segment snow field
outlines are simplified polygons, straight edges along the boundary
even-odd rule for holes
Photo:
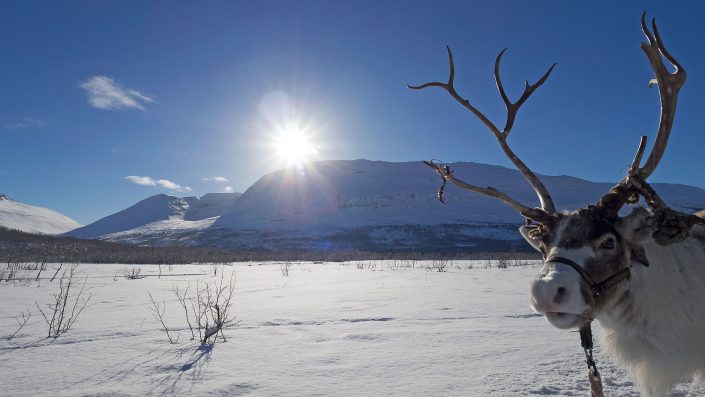
[[[58,282],[0,284],[0,396],[139,396],[143,395],[364,396],[518,396],[533,395],[588,396],[588,387],[578,334],[555,329],[528,307],[528,284],[538,268],[485,269],[482,262],[454,261],[446,272],[428,271],[430,263],[401,261],[345,263],[293,263],[286,278],[277,263],[238,263],[230,265],[163,265],[160,279],[158,265],[80,265],[80,269],[94,297],[71,331],[54,340],[45,338],[47,327],[33,303],[46,304]],[[228,341],[205,347],[192,340],[172,286],[220,280],[220,272],[235,272],[237,282],[233,309],[239,323],[224,332]],[[598,348],[596,355],[605,385],[606,396],[638,396],[638,392],[625,373],[619,370]],[[165,323],[180,336],[177,344],[170,344],[149,310],[148,292],[166,305]],[[15,318],[23,308],[32,310],[31,323],[10,340],[6,337],[16,329]],[[145,278],[129,281],[118,274],[138,266]]]

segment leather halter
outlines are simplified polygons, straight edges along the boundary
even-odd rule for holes
[[[553,257],[550,257],[545,260],[545,263],[553,262],[554,263],[559,263],[567,265],[571,267],[577,272],[590,288],[594,298],[598,297],[603,293],[631,276],[629,267],[620,270],[601,282],[597,283],[586,270],[575,262],[567,258],[557,256]]]

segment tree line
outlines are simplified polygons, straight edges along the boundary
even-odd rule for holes
[[[252,261],[340,261],[396,259],[425,260],[442,258],[447,259],[488,259],[500,256],[525,259],[537,259],[536,254],[527,250],[504,252],[465,251],[461,249],[388,251],[342,250],[321,251],[317,250],[279,250],[275,251],[262,249],[232,250],[210,247],[196,247],[179,245],[154,247],[141,246],[97,240],[85,240],[72,237],[62,237],[31,233],[0,227],[0,261],[7,263],[59,263],[63,262],[80,263],[166,264],[243,262]]]

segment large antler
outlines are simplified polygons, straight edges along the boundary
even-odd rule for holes
[[[646,25],[646,15],[644,11],[641,21],[642,29],[649,43],[642,43],[641,47],[648,59],[654,72],[660,95],[661,111],[658,131],[654,146],[644,166],[639,169],[639,174],[644,180],[654,171],[661,159],[666,147],[675,118],[678,93],[686,81],[687,74],[678,61],[667,51],[661,38],[654,17],[652,21],[653,36]],[[662,56],[666,58],[675,68],[675,73],[670,73],[664,64]]]
[[[518,211],[524,216],[535,221],[543,223],[548,221],[556,212],[555,206],[546,188],[540,180],[511,149],[506,141],[514,124],[517,112],[534,91],[546,81],[556,64],[554,63],[542,77],[534,85],[525,80],[525,88],[523,93],[517,101],[512,103],[507,96],[502,84],[499,71],[501,59],[506,49],[502,50],[497,57],[494,66],[494,74],[498,90],[507,109],[507,115],[504,129],[500,131],[489,119],[466,99],[457,93],[454,86],[455,73],[453,56],[450,47],[446,46],[448,54],[450,67],[449,79],[446,83],[438,82],[431,82],[417,86],[407,85],[412,89],[421,89],[429,87],[438,87],[444,89],[458,102],[480,119],[496,138],[505,154],[523,175],[535,191],[541,204],[541,208],[531,208],[522,204],[503,193],[491,187],[484,188],[466,183],[455,178],[449,167],[431,162],[424,162],[429,166],[433,168],[446,180],[461,188],[499,199]],[[442,200],[442,189],[438,194]]]
[[[678,93],[684,84],[687,76],[685,71],[678,61],[667,51],[661,38],[654,18],[652,22],[653,35],[648,28],[646,21],[646,13],[644,12],[641,19],[642,30],[647,39],[648,43],[641,43],[641,47],[648,59],[656,79],[649,81],[649,86],[655,83],[658,87],[661,105],[661,112],[658,130],[654,145],[644,165],[640,167],[642,157],[646,144],[647,137],[642,135],[636,156],[625,178],[600,200],[599,206],[605,208],[610,216],[616,216],[620,208],[626,203],[632,203],[638,199],[639,195],[644,196],[650,207],[665,207],[665,205],[655,192],[645,181],[651,175],[658,165],[666,148],[675,117]],[[664,57],[676,68],[673,73],[669,72],[663,61]]]

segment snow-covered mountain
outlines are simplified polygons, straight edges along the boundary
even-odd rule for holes
[[[140,212],[163,221],[156,224],[152,218],[139,221],[140,226],[113,225],[122,212],[82,228],[92,230],[91,234],[71,234],[126,242],[156,245],[182,244],[254,249],[311,249],[324,250],[347,249],[372,250],[443,250],[466,249],[484,250],[522,248],[516,228],[523,220],[516,212],[499,201],[460,190],[449,184],[446,189],[446,205],[440,204],[435,196],[442,179],[420,162],[398,163],[362,160],[348,161],[322,161],[309,164],[302,168],[293,168],[276,171],[263,176],[216,218],[194,219],[188,224],[181,220],[189,218],[164,214],[181,213],[186,204],[186,199],[170,198],[170,205],[159,204],[160,211],[146,207]],[[537,205],[535,194],[518,171],[498,166],[470,163],[451,164],[457,177],[481,186],[492,186],[529,205]],[[597,201],[614,184],[592,182],[568,176],[541,176],[560,209],[576,209]],[[691,212],[705,207],[705,190],[691,186],[670,184],[653,184],[667,202],[677,209]],[[101,228],[94,226],[100,222],[106,226]],[[170,223],[164,220],[178,219]]]
[[[216,244],[227,247],[279,249],[283,248],[404,250],[423,249],[508,249],[524,247],[515,228],[524,220],[516,212],[500,201],[458,189],[451,185],[446,188],[446,205],[441,205],[435,196],[442,178],[420,162],[395,163],[378,161],[356,160],[352,161],[325,161],[310,164],[302,169],[280,170],[264,176],[248,189],[233,207],[225,213],[201,237],[200,244]],[[457,177],[481,186],[492,186],[529,205],[539,205],[536,195],[518,171],[498,166],[473,163],[456,163],[451,165]],[[614,183],[596,183],[568,176],[540,176],[560,209],[577,209],[596,202]],[[654,184],[654,186],[673,207],[688,212],[705,207],[705,190],[685,185]]]
[[[83,238],[101,238],[112,239],[107,236],[124,234],[125,232],[147,236],[156,233],[196,229],[200,230],[209,226],[228,208],[238,199],[241,193],[209,193],[199,197],[179,197],[162,194],[151,196],[126,209],[103,218],[86,226],[71,231],[65,235]]]
[[[79,223],[68,217],[55,211],[46,208],[33,206],[21,203],[0,194],[0,226],[7,228],[20,230],[26,232],[32,233],[53,234],[58,234],[66,232],[81,226]]]

